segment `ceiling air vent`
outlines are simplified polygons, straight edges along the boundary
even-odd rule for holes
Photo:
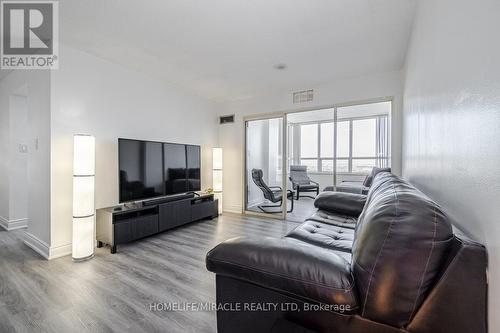
[[[235,114],[231,115],[220,116],[220,124],[234,123],[234,115]]]
[[[296,92],[293,93],[293,103],[295,104],[300,103],[309,102],[313,100],[314,93],[312,89],[310,90],[308,90]]]

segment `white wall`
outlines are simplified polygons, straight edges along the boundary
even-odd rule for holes
[[[362,77],[340,80],[314,87],[302,87],[281,93],[275,93],[250,99],[228,102],[223,104],[219,111],[219,115],[232,114],[236,115],[234,124],[219,125],[219,145],[224,148],[224,210],[228,211],[241,212],[242,208],[243,168],[242,164],[243,158],[243,117],[249,115],[296,110],[303,108],[323,107],[334,104],[366,100],[384,97],[394,97],[394,107],[392,117],[392,162],[393,170],[398,175],[401,171],[401,121],[402,103],[403,75],[400,71]],[[292,104],[292,91],[305,89],[303,88],[314,88],[315,94],[313,102],[296,105]]]
[[[8,220],[9,214],[9,157],[10,131],[9,127],[10,121],[10,106],[9,93],[3,81],[0,81],[0,220],[4,221]]]
[[[9,175],[10,179],[9,184],[9,219],[11,223],[19,227],[26,226],[27,218],[28,178],[27,164],[28,156],[28,151],[21,151],[21,145],[27,148],[28,144],[28,97],[24,95],[12,94],[10,97],[10,109],[9,130],[10,134],[9,155],[9,164],[10,170]]]
[[[71,247],[72,221],[72,164],[73,134],[78,133],[93,134],[96,138],[96,208],[117,205],[118,198],[117,137],[197,144],[202,145],[202,189],[211,186],[211,147],[217,146],[217,119],[214,104],[144,75],[77,50],[62,45],[60,49],[60,69],[53,72],[51,89],[52,101],[51,133],[52,137],[52,185],[51,230],[52,246],[60,255],[69,254]]]
[[[500,133],[500,44],[497,39],[500,29],[500,2],[496,0],[420,0],[407,59],[404,112],[404,144],[403,175],[438,202],[456,222],[476,239],[486,244],[489,251],[490,275],[489,301],[490,315],[489,332],[500,332],[500,318],[495,315],[500,307]]]
[[[12,201],[27,200],[27,209],[28,227],[26,233],[26,241],[40,252],[47,253],[50,242],[50,72],[42,70],[17,70],[11,72],[0,81],[0,108],[2,117],[0,126],[1,132],[1,157],[0,170],[1,174],[0,189],[0,206],[2,210],[1,214],[11,222],[22,217],[26,204]],[[27,119],[17,113],[15,117],[5,116],[10,112],[12,95],[17,94],[22,90],[27,97]],[[26,158],[27,174],[23,176],[24,171],[15,170],[17,163],[23,164],[22,158],[20,162],[13,152],[17,150],[18,141],[27,141],[28,153]],[[15,128],[27,120],[27,138],[23,138],[16,133],[11,135]],[[27,199],[23,188],[27,185]],[[23,178],[27,178],[27,184],[23,183]]]

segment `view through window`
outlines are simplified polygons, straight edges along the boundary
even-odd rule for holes
[[[335,124],[332,119],[326,119],[295,124],[300,129],[295,132],[299,139],[290,141],[297,141],[299,148],[299,161],[301,165],[307,166],[309,172],[330,173],[334,172],[334,160],[336,163],[337,173],[345,173],[366,174],[370,172],[373,167],[386,167],[390,165],[389,144],[389,126],[390,102],[367,104],[338,108],[336,158],[334,158],[334,140]]]

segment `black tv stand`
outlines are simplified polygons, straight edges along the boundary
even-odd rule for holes
[[[218,216],[218,200],[214,199],[213,194],[205,194],[195,197],[193,193],[188,193],[178,196],[163,197],[138,204],[127,206],[122,206],[110,207],[97,210],[96,233],[98,242],[96,247],[101,247],[105,244],[110,245],[111,249],[111,253],[116,253],[117,245],[133,241],[181,226],[196,221],[209,218],[211,219]]]

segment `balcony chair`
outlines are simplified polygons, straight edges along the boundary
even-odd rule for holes
[[[255,185],[259,187],[262,191],[265,199],[269,200],[273,203],[280,203],[277,205],[259,205],[258,208],[265,213],[279,213],[282,211],[269,211],[264,208],[274,208],[281,207],[282,203],[282,188],[279,186],[269,186],[264,182],[263,177],[263,171],[260,169],[252,169],[252,178]],[[291,200],[291,207],[288,213],[292,212],[294,207],[294,202],[293,198],[294,194],[292,190],[287,190],[287,198]]]
[[[309,192],[315,192],[317,196],[319,193],[319,183],[315,182],[310,179],[307,173],[307,166],[296,165],[294,166],[290,166],[290,174],[289,178],[292,183],[293,189],[296,193],[296,200],[299,200],[300,193]],[[310,198],[315,199],[315,197],[308,195],[302,195],[302,197],[306,197]]]

